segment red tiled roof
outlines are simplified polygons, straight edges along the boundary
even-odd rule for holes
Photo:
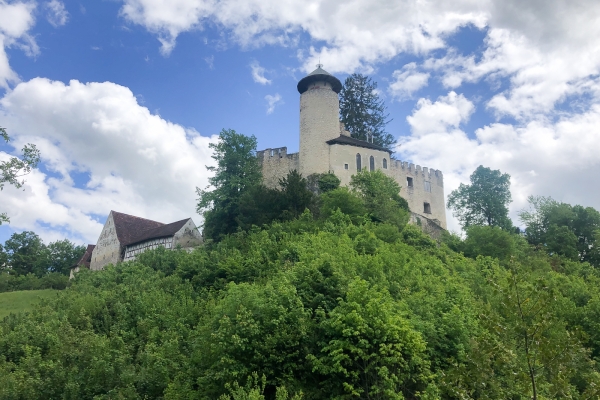
[[[148,240],[153,239],[164,237],[172,236],[182,228],[191,218],[187,218],[185,219],[168,224],[138,232],[136,236],[132,237],[129,242],[121,242],[122,245],[130,245]]]
[[[96,245],[88,244],[87,248],[84,254],[74,266],[84,266],[89,269],[93,250],[94,250],[95,246]]]
[[[111,211],[115,227],[116,234],[120,244],[131,243],[131,240],[140,235],[140,232],[164,226],[165,224],[155,221],[134,216],[114,211]]]

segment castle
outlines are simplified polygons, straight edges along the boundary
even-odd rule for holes
[[[305,177],[317,173],[333,172],[341,181],[341,185],[348,185],[353,174],[364,169],[373,170],[378,169],[397,181],[402,188],[400,194],[409,203],[412,223],[423,224],[426,230],[433,230],[439,227],[446,229],[446,218],[442,172],[391,158],[392,151],[369,142],[352,138],[339,119],[339,99],[338,95],[342,88],[341,82],[334,76],[325,71],[319,65],[316,70],[300,80],[297,85],[300,96],[300,144],[298,153],[287,154],[287,147],[271,148],[256,152],[262,166],[263,179],[266,186],[277,188],[279,179],[286,176],[290,170],[297,170]]]

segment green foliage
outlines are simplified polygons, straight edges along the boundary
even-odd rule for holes
[[[377,93],[377,83],[370,78],[361,74],[354,73],[345,80],[340,96],[340,120],[351,134],[352,137],[362,140],[369,141],[386,148],[391,148],[395,143],[395,138],[384,130],[389,120],[386,121],[389,115],[385,114],[386,108],[384,101],[380,99]]]
[[[475,258],[480,255],[496,258],[502,261],[508,260],[517,250],[516,237],[511,233],[496,226],[481,226],[475,225],[467,228],[467,236],[461,249],[467,257]]]
[[[53,272],[43,275],[41,278],[33,274],[19,275],[4,273],[0,273],[0,293],[4,292],[29,290],[52,289],[63,290],[69,285],[69,279],[68,275]]]
[[[4,249],[0,248],[0,262],[3,257],[6,263],[0,263],[0,271],[2,271],[2,265],[5,265],[4,271],[18,276],[32,274],[38,277],[42,277],[46,274],[51,273],[56,273],[68,275],[72,266],[81,258],[85,251],[85,246],[78,246],[66,239],[53,242],[45,245],[40,237],[32,231],[25,231],[21,233],[15,233],[5,242]],[[25,289],[34,289],[32,286]]]
[[[218,239],[227,234],[235,232],[238,227],[238,219],[240,215],[239,204],[241,198],[248,189],[261,183],[261,169],[255,154],[257,141],[254,136],[248,137],[237,133],[230,129],[223,129],[220,133],[218,142],[209,144],[213,152],[212,158],[216,161],[217,166],[206,166],[207,170],[215,173],[209,180],[210,185],[204,190],[197,188],[198,202],[196,211],[204,217],[204,237]]]
[[[295,170],[291,170],[285,178],[279,180],[279,184],[281,188],[281,207],[284,219],[293,219],[297,218],[307,209],[313,208],[314,200],[314,195],[308,188],[307,180],[299,173]]]
[[[508,216],[508,205],[511,201],[510,184],[510,175],[502,173],[498,170],[493,170],[480,165],[470,176],[471,185],[460,184],[458,189],[451,192],[448,197],[447,207],[453,210],[453,214],[459,221],[463,229],[467,229],[473,225],[497,226],[506,230],[512,230],[512,223]]]
[[[321,215],[315,219],[308,208],[295,219],[278,221],[231,234],[190,252],[159,249],[143,253],[134,261],[111,266],[102,271],[81,270],[69,287],[25,313],[10,315],[0,322],[0,398],[46,399],[50,398],[279,399],[392,398],[429,399],[587,399],[600,397],[600,272],[589,265],[558,254],[548,255],[499,227],[471,227],[465,240],[453,235],[438,244],[414,225],[401,225],[364,217],[368,204],[381,204],[367,196],[372,182],[367,179],[362,192],[339,188],[321,194]],[[372,189],[372,193],[392,201],[391,190]],[[461,248],[468,258],[451,248]]]
[[[384,174],[381,170],[369,171],[363,170],[352,176],[350,185],[354,192],[358,194],[363,200],[366,209],[373,221],[391,223],[400,227],[405,225],[408,221],[408,204],[406,200],[399,195],[401,188],[394,179]]]
[[[558,202],[549,197],[537,196],[528,197],[529,209],[519,211],[519,217],[526,227],[525,231],[528,242],[541,248],[550,254],[559,254],[571,259],[590,262],[596,266],[600,266],[596,241],[600,227],[600,212],[590,207],[585,208],[579,205],[571,206],[570,204]]]
[[[23,147],[21,157],[11,157],[5,161],[0,161],[0,191],[2,191],[6,183],[14,186],[17,188],[21,188],[25,181],[23,177],[31,172],[36,167],[40,160],[40,153],[34,144],[27,144]],[[5,128],[0,127],[0,137],[7,143],[11,140],[7,133]],[[4,222],[8,223],[9,219],[6,213],[0,213],[0,225]]]

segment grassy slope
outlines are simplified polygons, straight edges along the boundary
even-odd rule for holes
[[[42,300],[56,296],[57,290],[49,289],[39,290],[21,291],[0,293],[0,320],[11,313],[23,312],[32,310],[35,304]]]

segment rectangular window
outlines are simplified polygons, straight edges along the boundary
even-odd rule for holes
[[[431,185],[429,181],[424,181],[424,188],[425,192],[431,192]]]
[[[424,205],[424,213],[427,214],[431,214],[431,208],[430,203],[425,202]]]
[[[349,164],[345,163],[347,164],[344,164],[345,171],[346,170],[350,169],[349,168]]]
[[[407,187],[409,188],[413,188],[413,178],[409,177],[407,177]]]

